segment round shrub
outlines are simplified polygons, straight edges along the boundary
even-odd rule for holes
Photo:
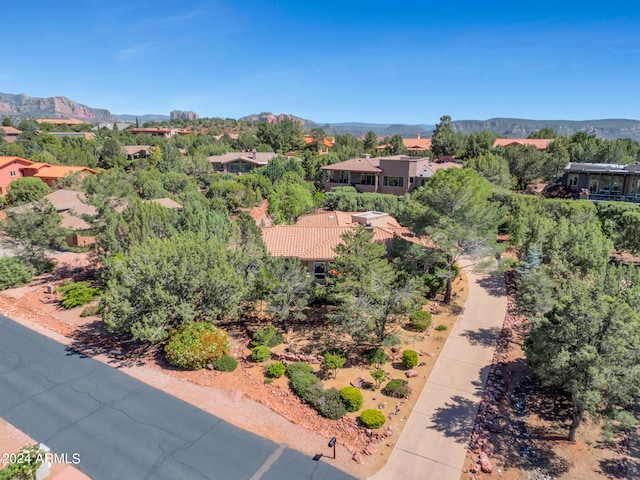
[[[92,301],[99,293],[99,288],[91,287],[89,281],[84,281],[80,282],[66,282],[55,290],[63,294],[63,299],[61,303],[61,306],[66,309],[71,309],[78,306],[84,305]]]
[[[363,425],[367,428],[372,429],[377,429],[381,427],[385,423],[386,419],[383,413],[378,410],[374,409],[368,409],[361,412],[360,416],[360,420]]]
[[[313,373],[299,373],[291,378],[291,386],[295,393],[304,401],[312,405],[315,405],[317,400],[324,392],[322,384],[318,378]]]
[[[441,324],[436,327],[435,330],[440,331],[444,331],[448,330],[448,327],[445,325]]]
[[[402,361],[403,365],[407,368],[410,369],[418,365],[418,354],[416,351],[410,350],[405,350],[404,352],[403,350]]]
[[[238,362],[233,356],[229,355],[225,355],[220,358],[214,361],[212,364],[215,370],[223,372],[231,372],[235,370],[238,366]]]
[[[379,347],[370,349],[367,350],[363,353],[363,357],[367,360],[370,365],[383,364],[387,362],[390,356],[385,352],[383,348]]]
[[[412,313],[409,318],[409,327],[413,330],[417,331],[422,332],[426,331],[430,326],[432,321],[432,315],[429,311],[419,310]]]
[[[267,365],[265,369],[268,376],[272,378],[279,378],[283,376],[285,372],[285,365],[279,361],[274,363]]]
[[[217,328],[210,323],[200,322],[196,322],[188,325],[182,329],[177,331],[171,335],[164,349],[165,357],[169,363],[180,368],[187,369],[198,369],[203,368],[206,364],[211,363],[225,355],[231,350],[231,343],[226,332]]]
[[[335,388],[329,388],[315,401],[315,408],[325,417],[334,420],[340,419],[347,411],[341,397],[341,393]]]
[[[402,379],[393,379],[382,389],[382,393],[389,396],[397,398],[404,398],[408,397],[411,392],[411,388],[406,380]]]
[[[355,387],[351,386],[344,386],[340,391],[340,395],[343,402],[345,406],[347,411],[352,412],[358,411],[363,405],[364,399],[361,390]]]
[[[283,343],[284,341],[284,336],[277,331],[273,325],[269,325],[269,327],[259,329],[253,336],[252,342],[251,342],[253,346],[266,346],[272,348]]]
[[[296,375],[301,373],[305,373],[314,374],[314,369],[310,364],[303,362],[295,362],[288,365],[285,370],[285,375],[290,379]]]
[[[252,350],[251,357],[254,362],[263,362],[271,358],[271,352],[268,346],[261,345],[253,348]]]
[[[19,259],[10,257],[5,258],[0,258],[0,290],[17,287],[30,282],[33,276],[33,268],[27,265]]]

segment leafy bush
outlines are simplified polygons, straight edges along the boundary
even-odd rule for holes
[[[374,409],[368,409],[361,412],[360,416],[360,420],[363,425],[367,428],[372,429],[377,429],[381,427],[385,423],[386,419],[383,413],[378,410]]]
[[[430,326],[432,321],[432,315],[429,311],[419,310],[412,313],[409,318],[409,327],[413,330],[417,331],[422,332],[426,331]]]
[[[403,365],[407,368],[410,369],[418,365],[418,355],[416,351],[410,350],[405,350],[404,352],[403,350],[402,361]]]
[[[101,309],[99,305],[88,305],[90,306],[85,307],[79,316],[82,317],[95,316],[99,314]]]
[[[259,345],[252,349],[251,357],[254,362],[263,362],[271,358],[271,352],[268,346],[263,345]]]
[[[227,333],[206,322],[198,322],[189,324],[182,329],[174,332],[170,337],[165,347],[165,357],[169,363],[180,368],[187,369],[199,369],[229,353],[231,346]]]
[[[231,372],[235,370],[238,365],[238,361],[232,356],[227,354],[212,362],[212,364],[215,370],[223,372]]]
[[[272,348],[283,343],[284,341],[284,336],[277,331],[273,325],[269,325],[269,327],[260,329],[254,334],[252,342],[251,342],[253,346],[266,346]]]
[[[285,373],[288,378],[291,379],[296,375],[302,373],[306,373],[313,374],[314,370],[311,365],[303,362],[295,362],[288,365],[285,370]]]
[[[268,377],[264,379],[264,384],[268,385],[273,383],[273,378]]]
[[[315,405],[317,401],[324,392],[323,386],[319,379],[313,373],[299,373],[294,376],[290,380],[292,388],[297,395],[304,401],[312,405]]]
[[[409,396],[411,392],[411,388],[406,380],[402,379],[394,379],[389,382],[382,390],[383,394],[396,398],[405,398]]]
[[[440,331],[445,331],[449,328],[445,325],[441,325],[443,324],[436,326],[435,330]]]
[[[381,382],[387,379],[387,374],[384,370],[380,369],[377,369],[370,372],[370,373],[372,377],[375,381],[376,383],[376,387],[380,386]]]
[[[345,406],[347,411],[352,412],[358,411],[363,406],[364,398],[361,390],[355,387],[351,386],[344,386],[340,391],[340,395]]]
[[[389,358],[389,355],[385,353],[384,349],[380,347],[370,349],[366,350],[363,354],[363,358],[367,360],[370,365],[379,364],[383,364],[387,362]]]
[[[9,258],[0,258],[0,290],[16,287],[31,282],[33,275],[33,269],[17,258],[7,257]]]
[[[382,342],[382,345],[387,347],[391,347],[396,345],[400,345],[402,343],[400,339],[397,335],[393,334],[390,334],[386,335]]]
[[[274,378],[279,378],[283,376],[285,372],[285,365],[279,361],[274,363],[267,365],[265,369],[268,376]]]
[[[341,397],[341,393],[335,388],[329,388],[315,401],[315,408],[325,417],[334,420],[340,419],[347,411]]]
[[[324,357],[324,363],[326,367],[334,371],[334,378],[338,377],[337,376],[337,370],[343,367],[346,361],[346,358],[338,354],[330,353],[326,353]]]
[[[67,282],[57,288],[57,291],[63,294],[63,298],[61,305],[64,309],[69,309],[89,303],[100,293],[98,288],[91,287],[89,282],[84,281],[82,282]]]

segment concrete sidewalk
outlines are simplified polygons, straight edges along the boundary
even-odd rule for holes
[[[452,330],[448,339],[386,464],[371,480],[382,480],[400,478],[404,480],[460,480],[471,434],[497,341],[507,310],[507,300],[503,277],[483,277],[468,271],[469,292],[463,311]]]

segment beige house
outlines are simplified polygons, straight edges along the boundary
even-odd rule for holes
[[[214,171],[222,173],[233,173],[237,174],[250,173],[253,169],[263,165],[267,165],[270,160],[277,155],[273,152],[257,152],[255,149],[250,152],[231,152],[224,154],[211,156],[207,158],[212,164]]]
[[[399,155],[373,158],[368,154],[361,158],[357,158],[322,167],[325,173],[324,180],[325,192],[337,186],[354,186],[358,192],[372,192],[402,195],[419,187],[439,169],[452,168],[462,168],[461,164],[454,162],[433,162],[427,157],[418,157]]]
[[[269,252],[272,256],[291,257],[298,258],[318,283],[322,284],[326,281],[327,265],[336,258],[335,248],[342,243],[342,235],[361,225],[373,233],[375,242],[384,244],[389,251],[394,238],[426,246],[430,245],[428,239],[417,237],[408,229],[402,226],[392,217],[386,213],[373,211],[365,212],[322,211],[315,214],[300,217],[295,225],[281,225],[263,228],[262,235]]]

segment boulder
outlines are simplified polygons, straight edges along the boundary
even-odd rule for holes
[[[367,445],[364,450],[364,453],[371,456],[372,455],[373,455],[377,452],[379,447],[378,446],[377,444],[372,442]]]
[[[491,473],[493,470],[493,466],[488,456],[485,452],[481,452],[480,457],[480,464],[482,472],[487,473]]]
[[[352,459],[354,461],[358,464],[362,464],[364,463],[362,457],[360,453],[357,452],[353,454]]]
[[[405,375],[408,379],[409,378],[417,377],[419,373],[417,370],[412,369],[407,371],[406,370]]]
[[[360,377],[357,377],[357,378],[353,380],[350,382],[351,386],[355,387],[356,388],[362,389],[362,387],[365,382],[364,378]]]

